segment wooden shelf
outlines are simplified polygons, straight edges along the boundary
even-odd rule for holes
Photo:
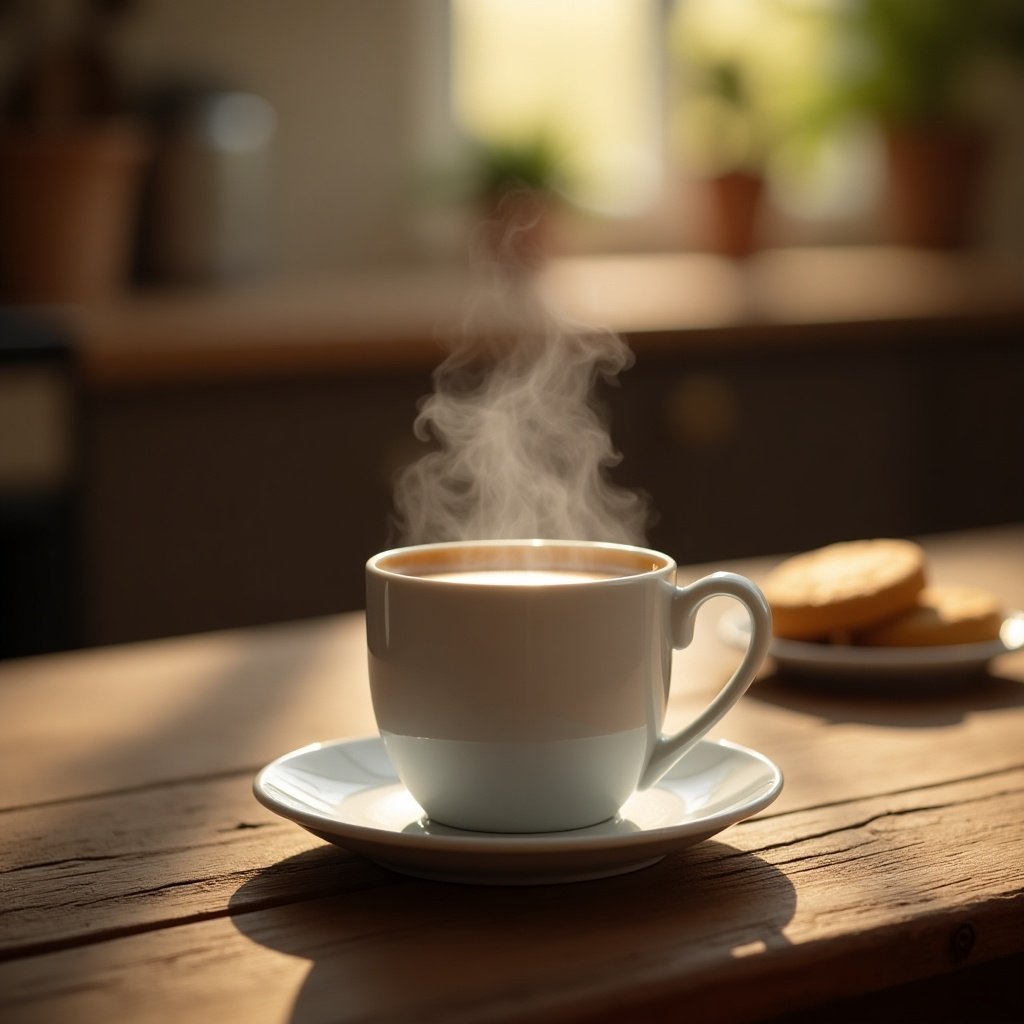
[[[1024,262],[980,253],[967,256],[896,249],[777,249],[740,264],[699,253],[553,259],[534,282],[551,307],[574,320],[626,334],[637,352],[692,346],[794,342],[827,343],[829,334],[819,328],[869,324],[901,325],[933,321],[1024,319]],[[325,280],[275,283],[227,290],[137,294],[102,307],[59,311],[76,336],[86,382],[95,389],[329,372],[379,372],[430,368],[444,353],[444,339],[457,335],[481,290],[481,279],[464,268],[447,267],[398,272],[341,276]]]

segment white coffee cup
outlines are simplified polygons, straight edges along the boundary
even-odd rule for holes
[[[545,832],[581,828],[612,817],[635,789],[653,786],[720,719],[748,688],[766,653],[771,633],[771,611],[757,586],[739,575],[718,572],[683,588],[675,585],[676,564],[667,555],[638,547],[591,542],[523,540],[457,542],[398,548],[375,555],[367,564],[367,629],[370,685],[375,715],[386,750],[402,782],[431,819],[453,827],[486,832]],[[734,597],[748,609],[752,636],[738,669],[704,710],[680,732],[665,737],[661,732],[669,693],[672,650],[690,644],[696,611],[705,600],[720,595]]]

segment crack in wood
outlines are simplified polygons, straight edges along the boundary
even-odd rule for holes
[[[118,940],[157,931],[172,929],[223,918],[232,918],[285,906],[296,906],[339,894],[337,889],[328,891],[309,893],[299,899],[285,894],[253,900],[245,904],[199,911],[180,917],[162,918],[120,926],[112,926],[90,933],[64,936],[56,939],[7,947],[0,946],[0,963],[47,955],[56,952]],[[396,874],[361,881],[360,891],[409,884],[413,879]],[[52,910],[54,905],[50,904],[43,909]]]
[[[797,813],[829,809],[862,802],[866,799],[885,798],[949,786],[953,784],[966,783],[1024,771],[1023,763],[970,775],[965,775],[901,788],[863,795],[855,795],[838,800],[811,804],[796,808],[761,812],[753,817],[738,823],[734,827],[739,828],[762,821],[781,818]],[[1024,787],[1018,787],[1004,792],[1015,792]]]
[[[209,848],[223,849],[235,840],[243,841],[242,835],[228,839],[214,839],[204,842],[197,842],[183,846],[168,846],[126,851],[114,854],[102,855],[83,855],[69,858],[23,864],[0,870],[0,876],[5,874],[73,865],[80,862],[121,861],[125,863],[143,862],[157,858],[185,854],[193,854],[197,851]],[[284,830],[288,827],[285,822],[271,821],[259,827],[278,828]],[[237,833],[238,826],[215,830],[219,833]],[[79,877],[90,872],[78,872],[67,877]]]
[[[83,863],[116,860],[123,858],[125,854],[110,854],[108,855],[82,855],[74,857],[33,863],[0,869],[0,875],[12,874],[23,871],[41,869]]]
[[[200,888],[216,884],[230,879],[243,878],[249,878],[253,873],[251,869],[243,869],[207,877],[183,879],[144,889],[136,889],[117,894],[113,902],[124,902],[184,887],[196,887]],[[111,897],[102,897],[96,900],[80,901],[74,905],[80,906],[90,906],[110,902]]]
[[[26,904],[12,908],[21,913],[34,910],[44,910],[55,911],[109,904],[120,904],[168,890],[193,886],[199,888],[208,887],[233,878],[249,877],[253,874],[249,868],[201,878],[183,879],[149,888],[121,892],[91,900],[70,900],[63,903]]]
[[[820,851],[791,859],[776,862],[776,866],[786,866],[788,875],[795,875],[819,869],[814,865],[810,864],[803,867],[792,867],[792,865],[807,861],[819,861],[824,858],[832,862],[847,865],[858,861],[887,856],[900,851],[923,845],[923,840],[896,846],[889,846],[868,850],[863,853],[851,856],[842,855],[869,845],[868,843],[861,843],[848,847],[844,847],[833,850]]]
[[[912,807],[886,810],[870,816],[856,822],[814,833],[804,833],[793,839],[780,841],[752,849],[753,854],[797,845],[845,832],[861,830],[881,820],[975,804],[983,800],[999,799],[1021,792],[1024,786],[960,800],[954,800],[943,803],[916,805]],[[803,813],[802,809],[790,813],[794,814]]]
[[[120,796],[133,795],[164,789],[226,780],[242,776],[255,776],[262,766],[231,769],[207,774],[178,778],[155,780],[137,785],[118,787],[90,793],[78,794],[54,799],[0,807],[0,815],[94,801]]]

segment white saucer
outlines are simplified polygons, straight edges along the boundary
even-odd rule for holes
[[[926,647],[878,648],[807,642],[774,638],[769,648],[769,655],[784,669],[793,673],[865,678],[890,676],[917,677],[926,682],[938,673],[953,674],[982,669],[994,657],[1024,649],[1024,612],[1012,611],[1004,621],[999,638],[990,642]],[[745,613],[729,611],[719,621],[719,636],[731,646],[745,651],[749,640],[749,625]]]
[[[432,823],[397,778],[379,737],[314,744],[281,757],[264,768],[254,780],[254,794],[263,805],[326,840],[398,872],[436,880],[482,884],[544,884],[587,880],[628,872],[651,865],[672,851],[704,840],[769,805],[783,788],[780,770],[762,754],[724,741],[701,741],[655,788],[632,795],[615,819],[575,831],[519,835],[467,832]]]

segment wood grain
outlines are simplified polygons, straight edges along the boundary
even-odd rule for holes
[[[729,996],[736,986],[755,983],[775,1012],[811,1004],[819,998],[883,987],[996,957],[1019,948],[1024,896],[1019,879],[1006,871],[1024,842],[1024,767],[978,779],[800,811],[741,824],[716,840],[671,856],[652,869],[599,882],[522,890],[480,889],[405,880],[283,831],[264,833],[263,868],[250,840],[202,861],[203,843],[193,840],[178,853],[161,848],[124,856],[131,884],[116,870],[78,905],[72,892],[76,873],[89,863],[39,866],[33,883],[48,888],[66,875],[64,902],[50,906],[78,920],[79,938],[90,937],[92,913],[103,922],[87,945],[0,965],[0,1007],[6,1020],[63,1020],[72,1010],[88,1019],[163,1020],[217,1012],[252,1021],[279,1020],[292,999],[303,1005],[303,1020],[556,1020],[613,1003],[621,1008],[671,996],[717,1012],[718,1020],[747,1020],[750,1001]],[[958,954],[958,929],[972,927],[971,948]],[[118,938],[111,924],[131,922],[138,934]],[[177,897],[163,901],[157,879]],[[29,911],[21,911],[22,927],[32,929]],[[401,964],[402,985],[392,983]]]
[[[673,1016],[683,1007],[696,1018],[746,1022],[1024,952],[1024,745],[1024,653],[1000,659],[990,671],[921,693],[843,691],[822,678],[799,685],[768,668],[717,732],[775,758],[788,778],[783,795],[759,816],[641,872],[595,882],[511,890],[430,883],[405,878],[321,842],[258,806],[249,790],[253,771],[272,757],[313,740],[372,732],[360,615],[15,662],[0,666],[0,751],[19,770],[0,773],[0,1015],[7,1021],[235,1019],[249,1021],[557,1021]],[[927,540],[936,571],[946,578],[992,587],[1018,607],[1024,604],[1024,527]],[[678,655],[668,727],[690,716],[729,672],[737,657],[717,641],[710,607],[693,648]],[[757,577],[771,562],[763,560],[730,567]]]
[[[231,631],[0,663],[0,687],[6,713],[0,717],[0,748],[19,771],[0,773],[0,807],[28,806],[166,781],[252,770],[290,749],[334,736],[371,733],[375,730],[366,679],[365,630],[362,615],[347,616],[251,630]]]

